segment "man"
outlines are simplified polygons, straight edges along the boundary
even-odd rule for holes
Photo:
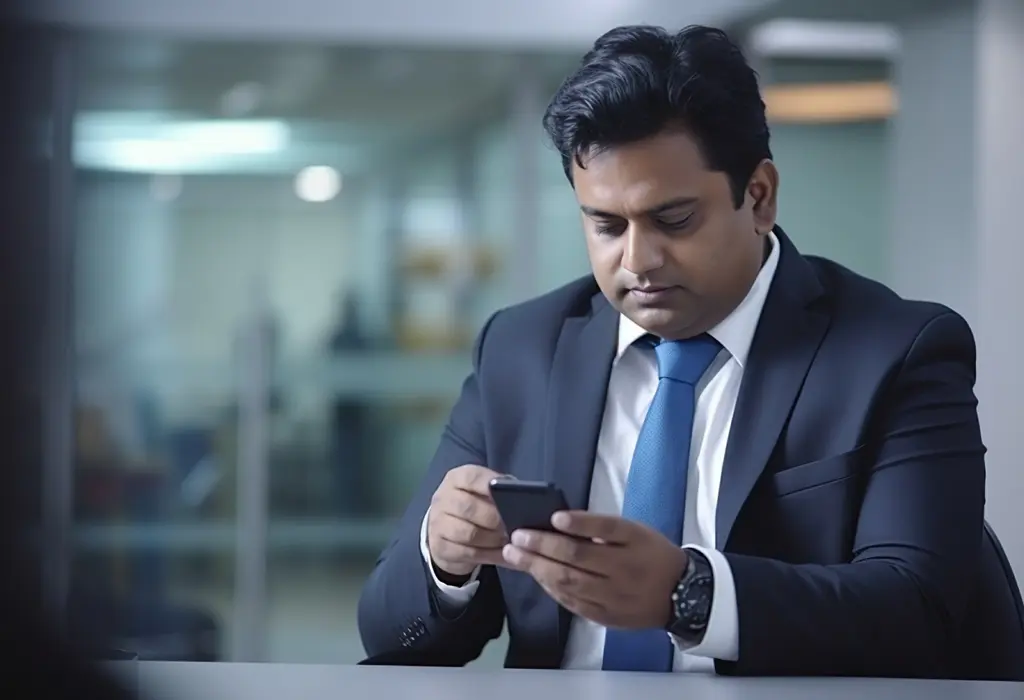
[[[975,347],[965,320],[940,305],[910,301],[830,261],[802,256],[775,222],[780,175],[771,160],[769,133],[755,75],[722,31],[695,26],[673,35],[652,27],[622,27],[602,36],[553,98],[544,120],[580,205],[593,276],[494,315],[479,334],[473,367],[421,487],[366,585],[360,605],[360,632],[370,655],[400,652],[425,663],[464,664],[509,625],[507,666],[803,675],[945,676],[957,652],[957,630],[972,591],[983,528],[984,458],[973,391]],[[565,492],[571,509],[552,518],[558,533],[504,532],[488,493],[488,481],[499,474],[554,482]]]

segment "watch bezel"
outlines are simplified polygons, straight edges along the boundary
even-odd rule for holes
[[[668,627],[669,632],[686,641],[696,641],[704,636],[710,616],[714,590],[713,574],[710,564],[701,552],[690,551],[687,567],[672,593],[672,618]]]

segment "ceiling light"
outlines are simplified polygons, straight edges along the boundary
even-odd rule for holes
[[[341,175],[333,167],[322,166],[311,166],[304,168],[296,175],[294,184],[296,195],[304,201],[318,203],[331,200],[340,192],[342,184]]]
[[[287,123],[269,120],[177,120],[172,117],[158,118],[154,115],[141,114],[94,113],[80,116],[75,123],[74,160],[80,166],[120,171],[175,174],[198,171],[226,160],[236,161],[280,154],[289,146],[290,132]]]
[[[804,20],[797,19],[775,19],[754,27],[749,34],[747,43],[751,51],[759,56],[779,58],[817,58],[877,60],[892,60],[897,56],[901,45],[901,37],[896,27],[883,23]]]
[[[829,83],[778,85],[765,88],[763,92],[768,120],[778,123],[832,123],[865,121],[887,119],[895,113],[897,106],[897,97],[892,85],[885,82]]]
[[[188,121],[168,124],[161,131],[160,136],[167,142],[212,154],[263,153],[278,151],[288,144],[288,127],[282,123],[273,121],[212,120],[202,122]]]

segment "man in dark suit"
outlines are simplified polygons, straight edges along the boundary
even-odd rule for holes
[[[363,592],[358,617],[366,651],[423,663],[465,665],[509,625],[508,667],[528,667],[805,675],[947,676],[976,575],[983,522],[985,462],[974,397],[975,346],[966,321],[944,306],[907,300],[831,261],[801,255],[776,223],[778,179],[756,77],[737,48],[720,31],[694,26],[674,35],[650,27],[623,27],[602,36],[553,98],[544,120],[580,205],[593,276],[492,316],[477,339],[473,367],[425,478]],[[487,487],[496,475],[555,482],[571,507],[551,520],[557,532],[504,532]]]

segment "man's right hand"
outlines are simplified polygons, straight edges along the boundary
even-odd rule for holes
[[[480,465],[462,465],[449,471],[432,497],[427,524],[427,544],[436,573],[444,573],[453,578],[467,577],[480,565],[503,565],[502,549],[509,541],[503,529],[500,517],[489,493],[489,481],[502,475]]]

